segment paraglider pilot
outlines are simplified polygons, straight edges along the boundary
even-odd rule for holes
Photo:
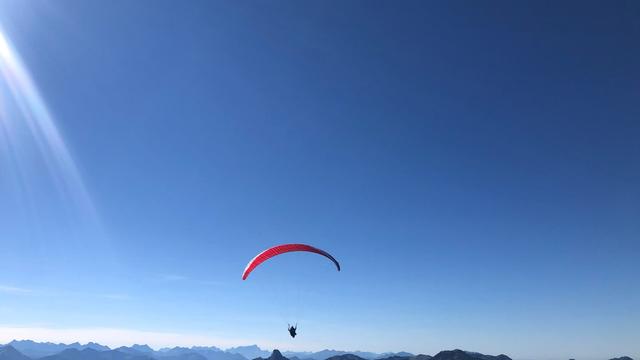
[[[296,338],[294,337],[298,334],[296,334],[297,327],[297,323],[295,326],[292,326],[288,325],[288,330],[292,338]]]

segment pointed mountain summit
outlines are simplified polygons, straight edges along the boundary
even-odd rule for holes
[[[287,357],[283,356],[281,352],[278,350],[276,349],[275,348],[269,357],[265,359],[261,357],[256,358],[253,360],[289,360]]]
[[[274,349],[270,357],[268,358],[271,360],[288,360],[287,358],[283,356],[281,352],[277,349]]]

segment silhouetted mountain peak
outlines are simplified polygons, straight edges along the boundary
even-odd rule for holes
[[[271,360],[282,360],[287,359],[287,358],[283,356],[281,352],[277,349],[274,349],[272,353],[268,359]]]
[[[289,359],[282,355],[282,354],[278,349],[274,349],[270,356],[269,357],[265,359],[261,357],[256,358],[253,360],[289,360]]]
[[[627,356],[621,356],[623,357],[619,357],[610,359],[611,360],[634,360],[631,357]]]

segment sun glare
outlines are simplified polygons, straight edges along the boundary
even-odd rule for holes
[[[29,73],[6,35],[0,31],[0,88],[7,90],[3,97],[3,106],[0,124],[6,144],[10,149],[7,156],[14,157],[8,162],[13,168],[11,172],[22,175],[18,176],[21,188],[29,188],[28,178],[24,179],[25,169],[33,168],[33,164],[24,164],[28,156],[22,156],[23,153],[37,153],[44,164],[57,191],[60,195],[65,208],[73,207],[74,213],[92,227],[98,226],[99,222],[95,212],[93,204],[75,163],[60,133],[56,124]],[[8,112],[9,107],[13,110]]]
[[[0,56],[4,59],[9,58],[11,53],[10,48],[3,34],[0,31]]]

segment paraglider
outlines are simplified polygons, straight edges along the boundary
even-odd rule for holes
[[[290,252],[309,252],[321,255],[333,262],[339,272],[341,268],[338,262],[332,255],[325,251],[306,244],[284,244],[282,245],[275,246],[265,250],[254,257],[247,265],[242,274],[242,280],[246,280],[249,275],[254,269],[267,260],[273,257]],[[288,330],[291,337],[295,338],[297,334],[297,322],[295,326],[288,325]]]
[[[297,329],[297,324],[294,326],[292,326],[288,325],[288,330],[292,338],[295,338]]]

